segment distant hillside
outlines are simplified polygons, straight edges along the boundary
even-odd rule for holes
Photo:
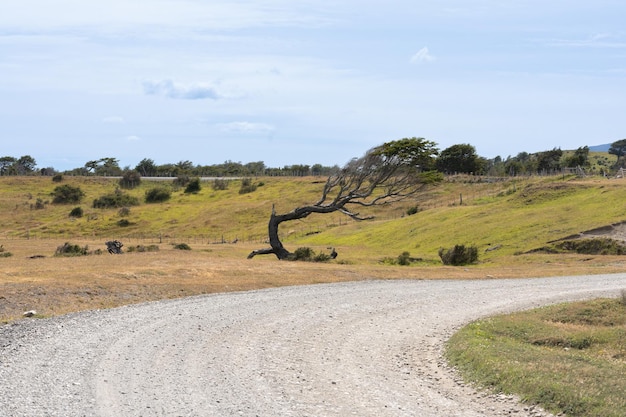
[[[611,146],[611,144],[602,144],[600,145],[590,146],[589,149],[592,152],[608,152]]]

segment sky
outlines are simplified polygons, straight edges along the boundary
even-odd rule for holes
[[[417,136],[436,142],[440,151],[456,144],[472,144],[479,155],[489,158],[560,148],[564,150],[615,142],[626,137],[626,3],[621,0],[434,0],[257,0],[0,0],[0,156],[33,156],[39,168],[52,167],[60,171],[84,166],[89,161],[107,157],[117,158],[121,167],[134,167],[146,157],[160,164],[190,161],[197,165],[262,161],[270,167],[298,164],[342,165],[383,142]]]

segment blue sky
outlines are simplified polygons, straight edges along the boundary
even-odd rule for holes
[[[229,160],[243,162],[263,161],[273,167],[294,164],[340,165],[385,141],[415,136],[433,140],[442,149],[461,143],[472,143],[482,157],[514,156],[518,153],[610,143],[626,137],[626,5],[623,1],[457,0],[424,1],[286,0],[238,1],[221,0],[0,0],[0,156],[33,155],[39,167],[52,167],[61,170],[83,166],[87,161],[107,157],[117,158],[122,166],[134,166],[145,157],[159,164],[189,160],[195,164],[210,165]]]

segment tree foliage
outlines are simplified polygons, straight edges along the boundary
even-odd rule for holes
[[[474,146],[467,144],[457,144],[446,149],[441,152],[437,160],[437,169],[443,172],[452,173],[482,173],[484,166],[484,162],[478,155]]]

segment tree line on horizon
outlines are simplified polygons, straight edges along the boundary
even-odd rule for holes
[[[130,171],[134,171],[143,177],[177,177],[181,175],[203,177],[295,176],[327,176],[340,169],[338,165],[332,166],[297,164],[285,166],[281,168],[267,167],[263,161],[243,163],[228,160],[221,164],[205,165],[195,165],[189,160],[158,165],[151,158],[144,158],[134,167],[120,167],[118,158],[108,157],[86,162],[84,166],[60,172],[51,167],[38,168],[35,160],[30,154],[17,158],[10,156],[0,157],[0,176],[19,175],[30,175],[53,176],[60,173],[73,176],[121,176]],[[496,176],[512,176],[542,174],[552,174],[561,172],[566,168],[590,170],[591,166],[589,155],[590,151],[588,145],[566,153],[559,148],[534,153],[520,152],[515,157],[510,156],[505,159],[499,156],[489,159],[479,156],[474,146],[467,144],[456,144],[438,152],[430,167],[421,167],[425,170],[435,170],[447,174],[466,174]],[[626,138],[611,144],[608,153],[617,156],[616,163],[603,165],[596,174],[605,175],[626,166]]]

